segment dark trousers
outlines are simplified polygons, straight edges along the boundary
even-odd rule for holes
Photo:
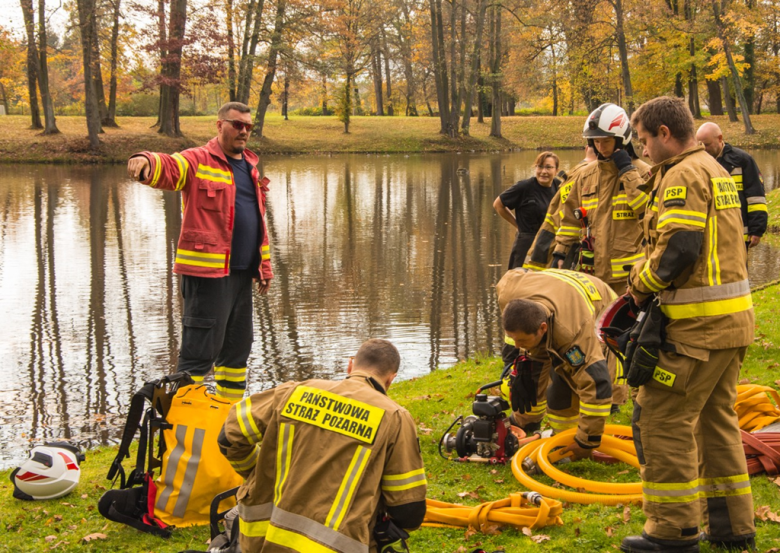
[[[191,374],[196,382],[200,382],[214,368],[217,395],[234,402],[242,399],[246,386],[246,367],[253,340],[252,285],[252,270],[233,270],[230,275],[220,278],[207,278],[182,275],[181,286],[184,304],[182,342],[179,354],[177,371],[185,371]]]
[[[522,267],[526,258],[528,251],[533,243],[535,236],[533,233],[522,233],[518,232],[515,239],[509,261],[508,269],[510,270],[516,268]]]

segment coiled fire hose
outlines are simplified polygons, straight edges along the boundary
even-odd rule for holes
[[[565,473],[556,468],[553,463],[565,456],[559,451],[551,451],[555,448],[572,445],[576,429],[571,429],[548,438],[531,442],[522,447],[512,459],[512,470],[515,477],[522,485],[547,497],[583,504],[600,503],[606,505],[642,503],[642,483],[607,483],[588,480]],[[633,435],[631,427],[618,425],[606,425],[599,451],[639,469],[639,465],[633,441],[621,439],[614,436],[629,437]],[[588,493],[557,488],[540,483],[527,474],[522,463],[527,458],[531,459],[546,475],[563,484],[579,490],[584,490]]]
[[[777,391],[770,387],[758,385],[737,385],[737,397],[735,408],[739,421],[739,428],[747,432],[754,432],[776,422],[780,421],[780,409],[776,406],[780,405],[780,395]],[[771,403],[773,398],[776,404]]]
[[[562,502],[546,498],[535,492],[513,493],[507,498],[471,507],[426,499],[426,513],[423,526],[451,528],[467,527],[484,533],[490,526],[511,526],[519,530],[527,527],[533,529],[554,525],[562,525]]]

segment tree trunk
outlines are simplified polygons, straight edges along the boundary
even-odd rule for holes
[[[286,0],[278,0],[275,16],[274,30],[271,39],[271,43],[269,49],[266,73],[261,89],[259,102],[255,117],[253,133],[253,136],[263,137],[263,131],[265,116],[269,105],[272,92],[272,86],[277,68],[277,63],[278,55],[282,45],[282,36],[285,21],[284,18],[286,7]],[[286,95],[288,88],[288,71],[285,74],[285,104],[287,99]],[[285,120],[287,120],[286,109],[285,110]]]
[[[450,78],[451,90],[449,114],[450,115],[447,127],[447,133],[450,138],[455,138],[457,135],[460,113],[461,91],[463,87],[462,81],[464,59],[465,55],[463,49],[465,45],[465,41],[461,40],[460,56],[458,56],[458,40],[457,25],[458,7],[457,0],[452,0],[450,14]],[[463,15],[461,19],[461,38],[465,32],[465,0],[461,0],[460,5],[460,9]]]
[[[259,40],[262,22],[262,14],[264,7],[264,0],[258,0],[254,3],[255,11],[248,14],[248,21],[252,19],[254,21],[251,38],[248,44],[248,49],[242,53],[242,57],[240,61],[238,80],[238,86],[236,95],[237,101],[247,104],[249,100],[252,78],[257,46]],[[246,46],[246,36],[244,42]]]
[[[448,103],[448,98],[449,94],[446,59],[443,50],[444,46],[443,33],[443,22],[441,14],[441,0],[429,0],[431,19],[432,45],[432,52],[435,84],[440,122],[440,134],[447,134],[447,128],[449,120]]]
[[[627,50],[627,44],[624,29],[624,23],[623,0],[612,0],[616,18],[616,36],[621,64],[621,75],[624,92],[624,100],[626,104],[626,110],[629,116],[634,112],[633,91],[630,74]]]
[[[360,115],[361,107],[361,103],[359,93],[359,88],[355,83],[354,90],[354,115]],[[355,76],[353,72],[353,81]]]
[[[352,106],[351,92],[352,88],[352,73],[347,70],[343,94],[341,110],[342,111],[341,118],[344,125],[344,133],[349,135],[350,113]]]
[[[324,116],[329,115],[328,103],[327,92],[327,75],[324,73],[322,73],[322,99],[321,103],[322,109],[322,115]]]
[[[107,117],[103,122],[103,126],[118,127],[116,120],[117,73],[118,59],[118,45],[119,23],[121,0],[113,0],[114,5],[113,22],[111,40],[111,46],[110,77],[108,110]]]
[[[9,109],[6,91],[4,86],[2,82],[0,82],[0,96],[2,99],[2,105],[4,109],[4,115],[9,115]]]
[[[411,47],[410,43],[412,39],[409,35],[409,31],[412,27],[410,12],[406,2],[401,2],[404,15],[404,23],[398,27],[398,37],[400,48],[400,52],[404,69],[404,74],[406,82],[406,91],[405,95],[406,101],[406,116],[418,116],[416,96],[416,84],[414,76]]]
[[[746,65],[744,76],[745,81],[743,90],[746,104],[750,114],[753,114],[755,91],[755,67],[756,63],[755,48],[755,35],[751,31],[745,39],[744,46],[744,61]],[[755,9],[755,0],[747,0],[746,5],[749,10]]]
[[[735,65],[732,55],[730,46],[724,32],[723,25],[717,4],[717,0],[712,0],[712,2],[718,34],[723,46],[727,61],[730,69],[736,96],[741,108],[743,122],[745,129],[745,134],[754,134],[755,130],[750,119],[750,111],[746,101],[740,77]]]
[[[106,120],[108,111],[105,98],[104,85],[102,75],[100,51],[98,19],[97,13],[91,19],[91,23],[93,27],[92,34],[92,59],[93,67],[92,72],[95,83],[95,91],[100,115],[101,123]],[[101,133],[104,131],[101,126]]]
[[[290,81],[289,76],[289,72],[286,71],[284,78],[283,98],[282,107],[282,114],[285,121],[289,121],[288,114],[289,87]]]
[[[43,129],[37,92],[38,84],[39,54],[38,56],[34,27],[34,16],[32,0],[21,0],[21,5],[23,13],[27,38],[27,79],[32,129]]]
[[[387,116],[394,116],[394,109],[392,97],[392,90],[390,66],[390,59],[385,28],[384,25],[381,29],[382,45],[382,53],[384,58],[385,66],[386,95],[387,101]]]
[[[472,107],[472,102],[475,95],[475,89],[479,75],[480,65],[480,50],[482,47],[482,38],[484,27],[484,22],[487,9],[487,2],[484,0],[478,0],[476,12],[476,36],[473,45],[471,55],[471,65],[465,101],[464,115],[461,127],[464,135],[469,135],[470,122]]]
[[[501,82],[500,76],[501,64],[501,23],[502,9],[499,4],[493,8],[494,13],[491,23],[491,73],[492,95],[491,131],[490,136],[498,138],[502,138],[501,129],[501,96],[500,92]]]
[[[711,115],[723,116],[723,105],[720,84],[718,80],[711,80],[707,79],[706,83],[708,91],[708,102]]]
[[[697,70],[695,65],[692,61],[689,79],[689,108],[695,119],[700,119],[702,118],[699,100],[698,87]],[[689,41],[689,53],[693,59],[695,55],[695,40],[692,36]]]
[[[170,48],[161,69],[164,84],[161,87],[161,121],[159,133],[172,137],[178,137],[183,136],[180,129],[179,108],[181,65],[181,57],[186,26],[187,8],[187,0],[171,0],[168,35]]]
[[[477,119],[478,123],[484,123],[485,109],[487,103],[487,99],[484,91],[485,81],[483,76],[481,73],[481,55],[478,61],[478,75],[477,84]]]
[[[682,73],[678,72],[675,78],[675,84],[674,91],[675,97],[684,98],[684,93],[682,79]]]
[[[373,80],[375,100],[375,115],[380,116],[384,116],[382,81],[382,64],[379,49],[376,41],[372,41],[371,52],[371,72]]]
[[[167,45],[167,35],[165,15],[165,0],[158,0],[157,22],[158,32],[159,56],[159,60],[161,69],[168,54]],[[161,116],[164,103],[164,95],[167,96],[168,92],[161,82],[159,93],[158,111],[157,120],[152,128],[161,126]]]
[[[726,77],[721,77],[720,82],[730,122],[737,122],[738,119],[734,102],[729,90],[729,86],[728,81]]]
[[[48,74],[48,60],[47,56],[48,46],[48,39],[45,12],[45,0],[39,0],[38,11],[39,21],[38,25],[39,43],[38,54],[39,52],[39,68],[38,77],[45,122],[44,135],[59,134],[60,132],[56,124],[52,98],[50,92]]]
[[[234,21],[234,17],[233,0],[226,0],[226,31],[227,33],[228,79],[229,99],[231,102],[236,101],[236,94],[237,80],[235,60],[235,50]]]
[[[84,80],[86,121],[90,146],[93,151],[97,151],[100,146],[99,134],[101,130],[99,110],[93,75],[92,43],[95,38],[92,34],[94,26],[90,20],[95,17],[95,0],[77,0],[78,16],[81,40]]]

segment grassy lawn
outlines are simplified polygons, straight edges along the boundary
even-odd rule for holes
[[[343,126],[335,116],[319,117],[293,116],[286,122],[278,115],[272,114],[267,117],[263,139],[250,141],[250,148],[265,154],[337,153],[346,152],[377,153],[407,153],[461,151],[504,151],[516,149],[581,148],[583,144],[581,133],[584,117],[518,116],[502,118],[503,139],[490,138],[490,121],[480,124],[474,119],[471,126],[471,136],[449,139],[438,134],[439,119],[429,117],[353,117],[349,135],[343,134]],[[56,118],[61,135],[46,136],[29,128],[29,116],[6,116],[0,118],[0,161],[8,163],[32,162],[87,163],[122,163],[131,154],[140,150],[172,152],[194,145],[200,145],[215,135],[215,117],[183,117],[180,124],[185,138],[173,139],[160,136],[151,127],[156,119],[148,117],[131,117],[119,118],[120,129],[107,129],[101,137],[103,144],[99,155],[89,154],[85,118],[75,116],[63,116]],[[755,135],[745,136],[740,123],[729,123],[726,116],[707,119],[718,122],[731,144],[745,148],[780,148],[780,115],[768,114],[753,117],[754,126],[759,129]]]
[[[176,552],[191,548],[204,550],[209,531],[204,527],[177,530],[168,542],[104,520],[97,511],[96,505],[106,486],[105,473],[116,452],[110,447],[87,452],[80,484],[74,493],[59,500],[29,503],[13,500],[8,470],[0,473],[0,551],[79,551]],[[500,371],[500,360],[493,358],[476,358],[420,378],[394,384],[389,395],[410,410],[416,421],[429,482],[429,498],[474,506],[481,502],[501,499],[521,489],[508,466],[465,465],[444,461],[437,453],[438,439],[456,415],[469,414],[474,390],[480,385],[495,379]],[[641,532],[644,517],[639,507],[583,505],[566,504],[563,513],[564,526],[535,530],[551,539],[539,545],[520,532],[509,529],[490,535],[476,534],[459,529],[424,528],[414,533],[410,545],[414,552],[470,552],[478,546],[486,550],[527,551],[541,549],[558,552],[613,552],[623,537]],[[755,293],[757,339],[749,349],[742,376],[743,382],[773,385],[780,377],[780,319],[776,315],[776,306],[780,301],[780,286],[775,285]],[[582,460],[563,469],[581,477],[609,482],[638,480],[637,471],[625,465],[609,466]],[[766,505],[776,514],[780,509],[780,479],[759,476],[751,479],[756,509]],[[765,552],[780,547],[780,523],[757,520],[759,551]],[[629,406],[624,406],[621,412],[609,422],[629,425]],[[83,538],[97,534],[90,542]]]

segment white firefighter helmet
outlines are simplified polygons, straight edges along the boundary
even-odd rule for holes
[[[589,115],[585,123],[583,130],[583,138],[590,140],[596,138],[603,138],[614,137],[617,142],[617,146],[630,143],[631,135],[631,129],[629,117],[623,108],[611,103],[605,103],[600,106]]]
[[[77,447],[64,442],[51,442],[44,445],[34,447],[30,452],[30,458],[12,472],[10,478],[14,486],[13,496],[18,499],[29,500],[42,500],[58,498],[67,494],[73,490],[79,482],[80,474],[80,462],[85,459]]]

